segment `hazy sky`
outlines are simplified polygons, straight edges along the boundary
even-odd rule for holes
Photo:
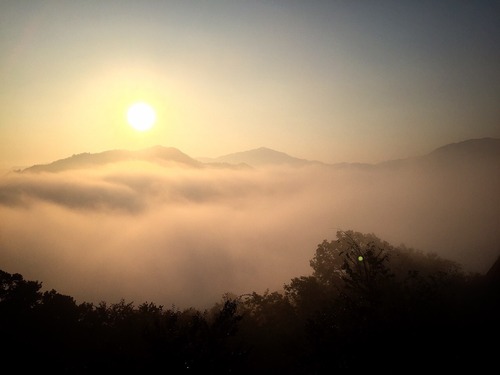
[[[334,162],[349,161],[372,162],[426,153],[441,145],[470,138],[500,137],[500,1],[298,1],[293,0],[163,1],[35,1],[1,0],[0,8],[0,164],[6,167],[48,162],[82,152],[97,152],[118,148],[136,149],[158,144],[175,147],[194,157],[212,157],[265,146],[303,158]],[[138,100],[148,101],[156,108],[158,118],[155,128],[140,134],[126,124],[125,113],[129,105]]]

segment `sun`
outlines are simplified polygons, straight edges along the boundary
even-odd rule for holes
[[[136,130],[141,131],[145,131],[150,129],[154,124],[156,120],[156,115],[155,111],[152,106],[144,102],[136,102],[129,107],[127,111],[127,120],[130,125]]]

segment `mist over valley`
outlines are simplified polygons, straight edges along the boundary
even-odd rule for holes
[[[194,158],[173,147],[157,146],[136,151],[120,150],[78,154],[47,164],[40,164],[10,172],[0,178],[0,263],[5,271],[22,273],[26,278],[43,281],[43,286],[88,302],[128,300],[137,302],[152,301],[165,305],[204,307],[216,301],[226,292],[238,295],[255,291],[278,290],[293,277],[311,274],[309,262],[317,245],[325,239],[332,240],[337,230],[352,230],[373,234],[394,245],[401,245],[456,261],[468,272],[486,273],[500,254],[500,139],[483,138],[445,145],[422,156],[374,164],[350,163],[329,164],[301,159],[265,147],[215,158]]]

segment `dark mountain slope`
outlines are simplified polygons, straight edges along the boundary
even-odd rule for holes
[[[204,167],[202,163],[188,156],[177,149],[172,147],[155,146],[153,147],[137,151],[121,150],[111,150],[98,153],[86,153],[76,154],[68,158],[58,160],[48,164],[41,164],[26,168],[21,172],[58,172],[67,170],[103,166],[103,165],[120,162],[138,160],[147,161],[157,163],[178,163],[186,166],[199,168]]]
[[[293,157],[285,153],[264,147],[229,154],[214,158],[201,158],[195,159],[173,147],[156,146],[136,151],[122,150],[111,150],[98,153],[86,153],[76,154],[68,158],[58,160],[48,164],[40,164],[26,168],[21,172],[56,172],[65,170],[94,167],[112,163],[135,160],[142,160],[161,164],[168,163],[176,163],[186,166],[198,168],[208,167],[227,168],[245,168],[269,166],[291,166],[295,167],[314,166],[323,166],[336,169],[365,171],[372,170],[398,170],[411,168],[435,170],[446,169],[480,168],[495,169],[500,168],[500,139],[494,138],[483,138],[479,139],[472,139],[442,146],[425,155],[411,158],[390,160],[376,164],[362,163],[341,163],[331,164]]]
[[[453,169],[474,168],[489,168],[497,166],[500,167],[500,139],[494,138],[482,138],[480,139],[471,139],[460,142],[448,144],[438,148],[425,155],[417,157],[403,159],[391,160],[377,164],[376,167],[384,169],[391,168],[399,169],[411,167],[437,169],[445,169],[449,168]]]
[[[235,164],[247,164],[254,167],[276,165],[300,166],[313,165],[320,165],[324,163],[293,157],[285,153],[274,150],[264,147],[259,148],[246,151],[233,153],[214,158],[201,158],[200,161],[211,162],[215,162]]]

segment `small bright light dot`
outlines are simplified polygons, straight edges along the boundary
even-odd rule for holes
[[[362,256],[358,256],[358,261],[361,261],[359,262],[363,261],[364,258]]]

